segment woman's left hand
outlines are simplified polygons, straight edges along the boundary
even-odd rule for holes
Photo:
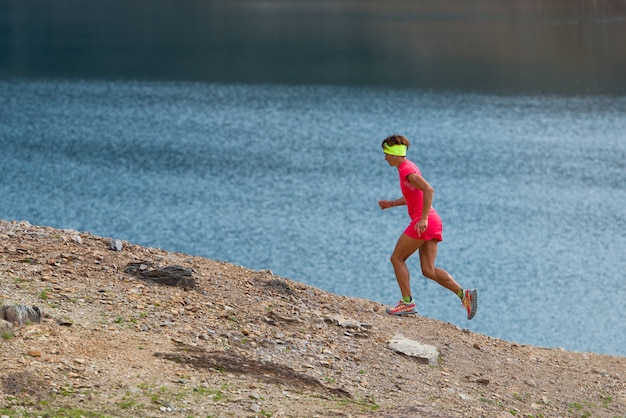
[[[421,234],[426,231],[426,230],[428,226],[428,219],[420,219],[415,225],[415,231],[419,234]]]

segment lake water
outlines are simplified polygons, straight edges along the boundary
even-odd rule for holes
[[[496,337],[536,345],[626,356],[626,320],[624,274],[626,267],[626,97],[617,95],[502,95],[409,88],[357,87],[159,81],[37,80],[15,78],[0,81],[0,218],[78,230],[262,269],[336,293],[392,304],[400,297],[388,256],[408,220],[404,207],[380,212],[376,200],[400,197],[396,169],[387,166],[379,145],[391,133],[405,134],[413,143],[409,155],[436,190],[434,205],[444,220],[444,240],[440,245],[438,262],[464,286],[480,289],[480,309],[473,321],[467,321],[456,296],[420,276],[418,258],[410,259],[413,292],[420,314]]]

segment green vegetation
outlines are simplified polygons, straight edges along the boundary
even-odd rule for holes
[[[512,396],[517,400],[521,402],[523,402],[529,398],[529,395],[523,395],[516,393]]]
[[[122,397],[121,401],[116,404],[122,409],[134,409],[138,404],[136,399],[129,392],[125,392],[127,393]]]
[[[578,413],[581,418],[587,418],[592,416],[591,412],[587,409],[595,406],[589,402],[585,401],[583,402],[573,402],[568,404],[568,413],[572,414],[576,413],[578,417]]]
[[[356,400],[343,398],[337,402],[341,406],[346,406],[351,404],[356,405],[360,408],[361,412],[369,412],[378,410],[380,407],[380,405],[376,404],[373,399],[364,399]]]
[[[608,395],[603,393],[600,397],[601,397],[602,406],[605,408],[608,408],[613,401],[613,399],[612,397]]]
[[[181,403],[190,396],[197,397],[204,397],[214,402],[228,402],[227,395],[228,386],[224,385],[218,388],[209,388],[205,386],[176,388],[160,387],[145,382],[138,385],[138,391],[126,391],[123,396],[114,403],[115,407],[127,412],[122,412],[123,415],[134,416],[142,416],[141,411],[153,408],[157,405],[174,408],[177,403]],[[67,385],[60,388],[56,394],[52,394],[49,398],[39,401],[37,405],[29,397],[7,397],[5,406],[0,409],[0,416],[7,416],[11,418],[33,418],[38,417],[59,418],[63,417],[73,418],[86,417],[84,418],[107,417],[104,413],[76,408],[51,408],[50,405],[54,403],[57,396],[64,397],[84,397],[91,393],[79,392],[71,385]],[[266,411],[261,411],[260,415],[269,417],[273,415]]]
[[[63,396],[69,396],[73,395],[74,391],[73,387],[70,385],[68,386],[64,386],[60,388],[59,394]]]
[[[50,288],[46,288],[40,292],[39,299],[44,300],[42,301],[47,301],[49,297],[48,293],[52,290],[48,289]]]
[[[7,416],[14,418],[33,418],[37,417],[58,418],[106,418],[108,416],[100,412],[86,410],[75,408],[61,408],[45,410],[41,410],[36,412],[16,411],[10,408],[0,408],[0,415]]]

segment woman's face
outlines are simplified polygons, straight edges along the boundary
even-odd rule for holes
[[[388,154],[385,153],[385,159],[391,167],[392,166],[398,166],[401,161],[402,157],[399,157]]]

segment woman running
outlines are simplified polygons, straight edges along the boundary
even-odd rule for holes
[[[397,206],[406,205],[411,222],[399,239],[391,256],[391,261],[401,293],[402,299],[392,308],[387,308],[387,313],[393,315],[404,315],[416,313],[414,301],[411,294],[410,285],[410,276],[406,261],[415,251],[419,250],[421,269],[423,275],[456,294],[460,299],[467,312],[467,320],[471,319],[475,316],[477,309],[477,291],[473,289],[463,289],[448,272],[434,266],[438,248],[438,242],[442,240],[443,225],[440,217],[432,206],[434,190],[428,182],[422,177],[419,168],[405,156],[411,143],[402,135],[391,135],[382,142],[382,146],[385,158],[389,165],[398,168],[402,197],[394,200],[380,200],[378,204],[382,210]]]

